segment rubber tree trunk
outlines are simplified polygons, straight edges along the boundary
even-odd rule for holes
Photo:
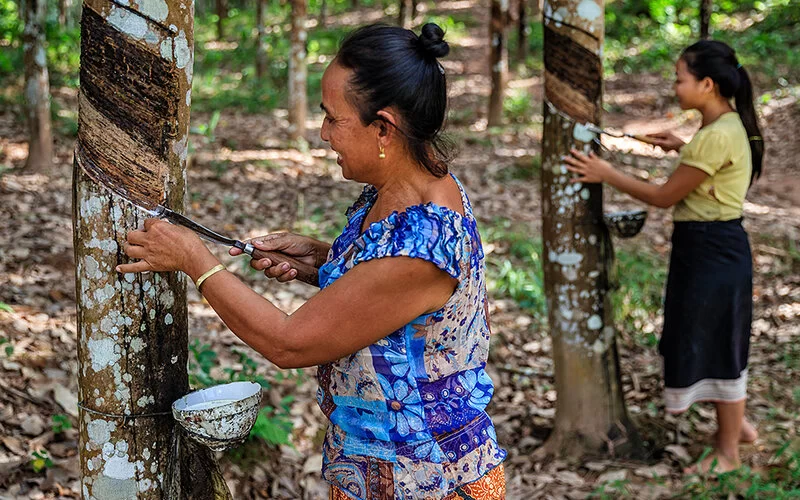
[[[710,19],[713,8],[713,0],[700,0],[700,39],[708,39],[710,35]]]
[[[126,233],[141,226],[143,213],[95,182],[83,169],[91,162],[99,176],[117,170],[131,173],[164,173],[149,176],[164,183],[152,188],[164,191],[164,203],[180,211],[184,205],[185,179],[193,57],[193,1],[142,2],[123,7],[108,0],[84,0],[82,14],[78,144],[76,148],[73,187],[73,215],[76,274],[80,413],[79,418],[82,497],[86,499],[222,499],[231,497],[210,451],[187,440],[169,412],[173,401],[188,392],[186,280],[181,273],[117,274],[114,267],[127,261],[122,248]]]
[[[28,156],[24,169],[30,172],[41,172],[53,163],[53,140],[51,127],[49,79],[47,67],[45,29],[47,0],[26,0],[24,8],[24,20],[23,43],[24,48],[25,98],[26,115],[29,135],[29,149]]]
[[[508,62],[507,33],[509,10],[508,0],[491,0],[490,24],[489,28],[491,85],[488,110],[488,126],[498,126],[502,124],[503,112],[503,102],[505,87],[507,82]]]
[[[307,0],[291,0],[291,44],[288,76],[289,80],[288,88],[289,102],[289,126],[290,138],[294,140],[305,137],[307,110],[307,37],[306,22],[307,12]]]
[[[257,30],[256,65],[256,75],[259,80],[261,80],[266,76],[267,58],[265,19],[265,12],[267,4],[267,0],[256,0],[256,18]]]
[[[413,17],[413,9],[412,0],[399,0],[399,11],[398,22],[401,27],[408,28],[412,27]]]
[[[604,23],[602,0],[545,0],[543,12],[545,92],[542,167],[542,228],[544,244],[544,272],[549,326],[552,339],[557,396],[555,426],[548,440],[536,454],[578,457],[588,454],[628,455],[638,453],[640,440],[628,416],[624,403],[612,316],[607,297],[608,266],[607,233],[604,229],[602,189],[600,184],[583,185],[570,183],[571,177],[561,159],[572,147],[587,153],[592,149],[594,136],[579,125],[588,122],[599,124],[601,116],[602,78],[602,54]]]
[[[324,27],[326,25],[327,21],[327,1],[325,0],[321,0],[320,5],[320,17],[319,24]]]

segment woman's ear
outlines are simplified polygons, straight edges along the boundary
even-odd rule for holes
[[[391,110],[383,109],[377,112],[378,120],[377,126],[379,127],[379,137],[392,138],[398,129],[397,126],[397,118]]]
[[[705,77],[701,82],[702,87],[705,92],[711,92],[718,91],[716,83],[709,77]]]

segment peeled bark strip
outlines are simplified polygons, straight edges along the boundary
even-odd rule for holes
[[[306,26],[307,8],[307,0],[291,0],[291,50],[288,75],[289,82],[288,86],[289,104],[289,126],[290,138],[294,140],[304,138],[306,130],[307,104],[307,54],[306,50],[307,34]]]
[[[34,172],[42,171],[52,164],[53,154],[53,141],[51,129],[49,82],[45,46],[46,0],[25,0],[23,41],[24,53],[25,81],[25,101],[29,135],[29,151],[25,169]]]
[[[601,116],[602,74],[601,52],[604,26],[602,1],[556,0],[545,2],[543,12],[545,35],[545,93],[542,168],[542,203],[545,288],[555,367],[555,380],[557,395],[555,426],[549,439],[536,453],[540,455],[556,454],[577,457],[587,454],[631,455],[639,452],[640,440],[629,418],[624,404],[615,334],[607,292],[607,268],[604,257],[605,239],[609,235],[604,229],[602,216],[603,206],[601,184],[583,185],[570,183],[570,175],[561,159],[572,147],[587,153],[592,150],[594,135],[579,124],[589,121],[599,125]]]
[[[488,127],[502,125],[504,92],[507,81],[508,63],[507,33],[509,6],[509,0],[491,0],[490,39],[491,43],[490,52],[491,87],[488,111]]]
[[[76,268],[80,416],[79,420],[82,497],[88,499],[230,498],[227,488],[219,489],[221,478],[210,451],[195,446],[188,455],[174,444],[183,438],[170,413],[172,402],[188,392],[186,280],[181,273],[117,274],[114,267],[127,261],[122,249],[127,232],[141,226],[143,213],[93,180],[116,176],[121,171],[133,177],[132,184],[178,210],[183,208],[193,56],[193,3],[189,0],[150,1],[124,5],[107,0],[86,0],[83,7],[79,130],[74,169],[73,215]],[[91,165],[92,178],[82,166]],[[193,475],[175,472],[194,469]]]

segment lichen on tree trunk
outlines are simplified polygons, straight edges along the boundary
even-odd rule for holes
[[[78,143],[76,147],[73,183],[73,214],[76,273],[80,412],[79,419],[82,498],[98,500],[176,498],[220,499],[231,498],[210,451],[191,444],[180,445],[186,439],[171,415],[171,403],[188,391],[186,283],[182,273],[118,274],[114,267],[128,261],[122,249],[127,233],[141,226],[143,213],[96,181],[114,177],[129,178],[137,190],[162,192],[161,202],[178,211],[183,208],[193,50],[193,3],[189,0],[155,1],[123,6],[108,0],[85,0],[82,14],[81,78]],[[91,163],[93,176],[83,167]]]
[[[555,379],[557,395],[555,426],[549,439],[536,453],[541,456],[551,455],[580,456],[587,454],[636,455],[640,449],[639,437],[627,414],[623,398],[617,349],[608,293],[608,232],[604,229],[602,187],[598,184],[584,185],[573,183],[562,159],[573,147],[586,153],[592,150],[594,136],[580,125],[587,122],[600,123],[602,89],[602,65],[600,56],[603,38],[603,6],[601,1],[558,0],[545,2],[543,12],[545,36],[545,93],[542,168],[542,218],[545,288],[555,367]]]

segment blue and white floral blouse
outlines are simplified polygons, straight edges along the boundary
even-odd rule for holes
[[[318,368],[318,404],[330,420],[323,448],[323,478],[357,499],[441,499],[458,487],[476,480],[503,461],[506,454],[497,444],[494,426],[485,409],[493,393],[493,383],[485,371],[490,335],[487,311],[484,256],[472,209],[461,184],[453,175],[461,193],[465,215],[432,203],[412,206],[372,224],[361,234],[361,226],[376,198],[376,188],[367,185],[358,201],[347,211],[348,224],[332,246],[327,262],[319,270],[322,289],[362,262],[385,257],[404,256],[428,260],[459,281],[453,295],[440,310],[423,315],[379,341],[351,355]]]

